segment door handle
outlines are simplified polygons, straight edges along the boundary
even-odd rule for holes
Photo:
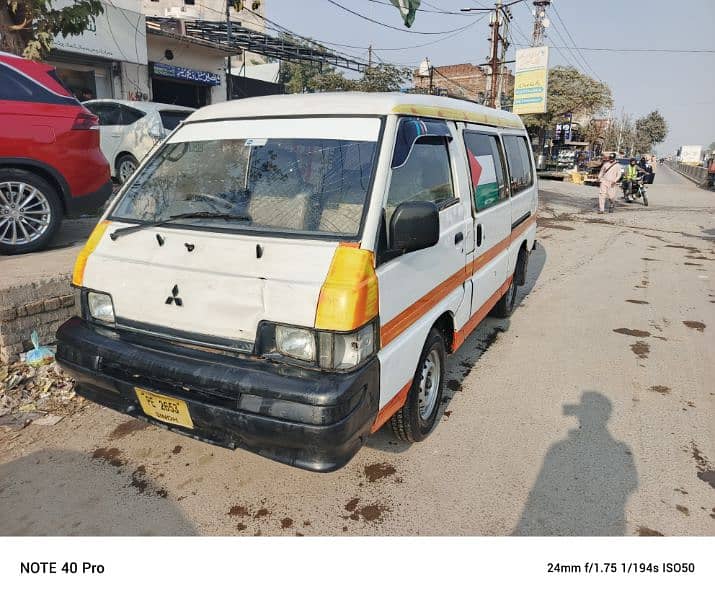
[[[461,232],[457,232],[459,233],[455,234],[454,241],[455,245],[457,245],[463,241],[464,237],[463,233]]]
[[[111,134],[111,137],[121,137],[121,134],[119,133],[115,133]]]
[[[478,223],[476,231],[476,244],[477,246],[481,246],[483,238],[483,232],[482,225]]]

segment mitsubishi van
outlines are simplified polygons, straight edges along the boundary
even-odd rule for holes
[[[96,403],[208,443],[246,450],[311,471],[332,471],[345,465],[375,431],[388,423],[397,437],[410,443],[426,439],[440,417],[447,355],[457,350],[489,312],[507,318],[515,308],[518,285],[524,285],[529,255],[535,244],[537,195],[533,158],[524,126],[518,116],[465,101],[422,95],[359,93],[333,93],[252,98],[212,105],[194,112],[138,166],[106,211],[76,260],[72,282],[80,290],[82,314],[64,323],[58,331],[57,361],[76,378],[76,392]]]

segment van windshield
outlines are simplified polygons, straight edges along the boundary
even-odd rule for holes
[[[166,144],[141,170],[114,209],[111,217],[137,223],[156,222],[178,214],[198,212],[213,212],[245,217],[241,219],[204,219],[200,217],[182,220],[181,226],[216,228],[252,232],[305,234],[317,237],[355,237],[359,231],[376,157],[377,141],[324,138],[242,138],[186,140]]]

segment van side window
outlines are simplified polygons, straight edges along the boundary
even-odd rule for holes
[[[497,136],[481,133],[466,131],[464,136],[473,188],[473,200],[477,211],[483,210],[489,207],[507,199],[509,194],[507,188],[502,149]]]
[[[392,170],[392,176],[387,201],[388,212],[403,202],[415,200],[431,201],[439,204],[454,197],[451,169],[446,139],[441,137],[422,137],[416,141],[405,164]]]
[[[505,135],[503,139],[510,175],[510,183],[512,195],[530,187],[533,183],[533,176],[529,152],[526,138],[519,136]]]

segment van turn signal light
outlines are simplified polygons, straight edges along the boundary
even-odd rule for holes
[[[372,252],[354,246],[341,244],[336,249],[327,275],[320,292],[316,314],[315,328],[336,331],[352,331],[373,319],[378,313],[378,282],[374,267],[374,256]]]
[[[72,278],[72,284],[79,287],[82,286],[85,268],[88,259],[99,243],[110,223],[109,221],[103,221],[98,223],[90,235],[85,245],[78,255],[74,266]]]

